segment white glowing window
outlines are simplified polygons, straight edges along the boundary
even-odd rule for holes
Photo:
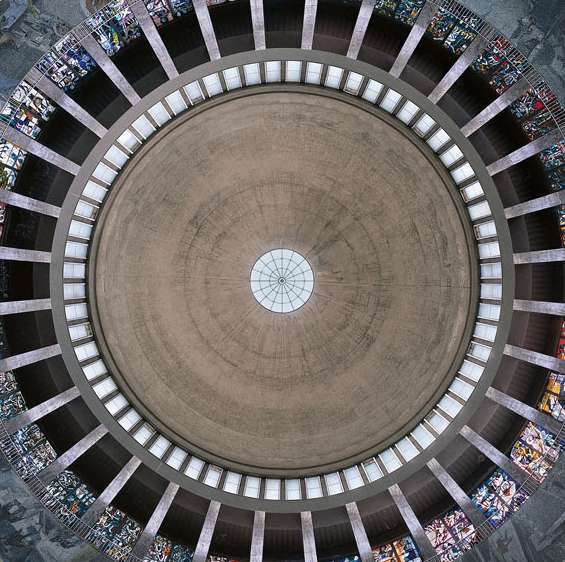
[[[380,453],[379,457],[383,463],[387,471],[390,473],[397,469],[401,466],[401,463],[397,456],[394,452],[392,448],[389,448]]]
[[[363,79],[363,75],[353,72],[349,72],[344,88],[344,91],[353,95],[358,95]]]
[[[495,321],[499,321],[501,309],[500,305],[483,303],[480,303],[479,306],[478,316],[481,318]]]
[[[444,129],[440,128],[434,132],[426,142],[432,149],[436,152],[451,139]]]
[[[225,80],[228,91],[234,90],[242,87],[242,84],[238,68],[234,66],[233,68],[229,68],[223,71],[224,80]]]
[[[494,342],[496,336],[497,328],[496,326],[487,324],[479,323],[475,323],[474,337],[475,337],[489,341]]]
[[[457,145],[454,145],[448,149],[440,155],[440,159],[444,165],[444,166],[449,167],[463,157],[463,154],[461,150]]]
[[[480,265],[481,273],[481,278],[485,279],[490,278],[502,278],[502,266],[501,262],[494,262]]]
[[[334,495],[343,492],[343,486],[340,477],[338,473],[332,473],[324,475],[328,495]]]
[[[70,242],[70,241],[66,243],[65,250],[65,256],[67,257],[81,259],[85,259],[87,255],[88,249],[88,245],[86,244],[75,242]]]
[[[86,185],[83,191],[83,195],[92,199],[99,202],[103,201],[107,193],[107,189],[90,180],[89,180]],[[77,211],[81,202],[79,200],[79,204],[77,204]],[[92,218],[91,216],[87,218]]]
[[[103,157],[118,168],[122,168],[125,164],[129,158],[124,152],[114,145],[113,144]]]
[[[449,390],[464,400],[468,400],[474,390],[473,386],[458,378],[455,378],[451,385],[450,384]]]
[[[322,487],[320,479],[317,475],[312,477],[305,478],[306,495],[308,499],[322,497],[323,495]]]
[[[187,456],[187,452],[182,449],[178,447],[174,447],[173,451],[165,463],[178,471]]]
[[[354,465],[353,467],[347,468],[343,471],[347,485],[350,490],[358,488],[363,486],[364,482],[358,467]]]
[[[98,398],[103,399],[104,397],[117,390],[117,386],[115,382],[109,377],[96,384],[92,387]]]
[[[165,99],[167,103],[175,115],[177,115],[181,113],[187,109],[187,105],[181,93],[178,90],[166,96]]]
[[[411,434],[421,447],[425,449],[432,444],[435,439],[433,435],[421,424],[413,430]]]
[[[390,113],[392,113],[397,106],[402,97],[401,94],[391,89],[389,89],[386,93],[380,104],[381,108]]]
[[[306,83],[319,85],[321,81],[322,67],[321,63],[307,62],[306,73],[305,79]]]
[[[299,479],[286,479],[285,482],[285,496],[287,500],[300,500],[302,496],[301,495],[301,488]]]
[[[119,419],[118,422],[127,432],[133,427],[141,420],[141,415],[132,408]]]
[[[97,377],[107,373],[107,370],[105,365],[101,359],[100,359],[83,367],[83,371],[87,379],[88,380],[92,380]]]
[[[276,500],[280,499],[280,480],[278,479],[267,478],[265,481],[265,485],[264,498],[271,500]]]
[[[270,83],[275,82],[281,82],[281,61],[269,61],[265,63],[265,68],[266,82]]]
[[[84,298],[86,295],[86,287],[85,283],[65,283],[64,286],[64,300],[77,299]]]
[[[465,202],[467,202],[482,196],[485,195],[481,185],[478,181],[472,183],[461,189],[462,196]]]
[[[157,439],[154,442],[149,449],[149,452],[158,458],[161,459],[166,451],[170,447],[171,442],[163,436],[159,435]]]
[[[490,242],[486,243],[482,243],[478,244],[479,255],[480,259],[488,259],[493,258],[500,257],[500,248],[498,242]]]
[[[371,482],[375,481],[383,476],[383,474],[378,464],[374,459],[370,459],[363,463],[363,469],[364,469],[368,479]]]
[[[90,323],[86,323],[80,324],[72,326],[69,326],[69,331],[70,337],[72,342],[92,336],[92,329]]]
[[[95,357],[99,354],[97,346],[94,342],[89,342],[84,344],[76,346],[74,349],[76,355],[79,361],[84,361],[90,358]]]
[[[395,115],[399,120],[406,124],[410,123],[418,111],[419,110],[418,106],[409,100],[407,100],[403,105],[399,112]]]
[[[165,123],[171,119],[171,117],[169,113],[161,102],[158,102],[148,110],[148,112],[157,124],[161,126]]]
[[[232,472],[227,472],[223,487],[224,491],[234,494],[238,493],[239,486],[241,478],[241,474]]]
[[[88,317],[88,311],[86,303],[77,303],[75,304],[70,304],[65,306],[65,314],[68,321],[73,321],[81,319],[84,319]]]
[[[190,101],[193,105],[204,99],[204,95],[203,94],[200,86],[198,82],[194,81],[184,87],[185,92],[187,95]]]
[[[86,270],[85,264],[74,263],[64,262],[64,269],[63,274],[64,278],[73,279],[84,279]]]
[[[144,423],[135,433],[133,436],[135,440],[139,443],[144,446],[148,441],[154,433],[154,429],[148,424]]]
[[[80,221],[72,220],[70,226],[69,231],[69,235],[75,237],[86,239],[90,238],[92,230],[92,225],[86,224]]]
[[[396,443],[396,447],[404,459],[408,462],[419,454],[418,450],[412,442],[406,437],[405,437]]]
[[[117,175],[117,172],[113,170],[109,167],[103,163],[99,163],[94,171],[93,176],[98,180],[108,185],[111,185]]]
[[[144,139],[146,139],[154,133],[156,129],[154,126],[145,115],[142,115],[132,123],[132,128]]]
[[[203,481],[207,485],[215,488],[218,486],[222,473],[222,469],[218,467],[214,466],[209,466]]]
[[[491,352],[491,348],[487,346],[480,344],[476,342],[471,342],[469,348],[468,354],[473,357],[484,362],[488,360]]]
[[[300,82],[301,74],[301,61],[287,61],[286,63],[285,82]]]
[[[243,66],[246,85],[248,86],[260,84],[261,82],[260,68],[258,63],[253,63],[251,64],[247,64]]]
[[[438,407],[444,412],[453,418],[456,417],[459,412],[462,408],[462,405],[457,401],[452,398],[446,394],[442,397],[438,403]]]
[[[490,216],[492,213],[489,205],[487,201],[484,201],[468,206],[468,211],[469,215],[473,221],[486,217]]]
[[[325,86],[336,89],[339,87],[343,73],[343,69],[335,66],[328,66],[327,71],[325,82]]]
[[[473,362],[468,360],[464,360],[462,365],[459,371],[459,373],[476,382],[480,379],[485,368]]]
[[[480,297],[483,299],[500,300],[502,297],[502,285],[493,283],[485,283],[481,284],[480,293]]]
[[[416,122],[413,126],[413,130],[420,136],[423,137],[433,128],[436,123],[434,119],[427,114],[423,114]]]
[[[495,223],[494,221],[488,221],[474,226],[475,235],[477,239],[481,239],[496,236],[497,233]]]
[[[376,103],[377,100],[383,87],[383,84],[371,79],[370,79],[366,87],[362,97],[366,100],[372,103]]]
[[[208,93],[210,97],[217,95],[223,92],[223,90],[220,79],[218,74],[214,73],[203,78],[202,80]]]
[[[122,394],[118,394],[107,402],[106,401],[105,406],[109,413],[113,416],[127,406],[128,403],[126,399]]]
[[[466,162],[452,171],[450,173],[456,183],[459,184],[474,176],[474,170],[468,162]]]
[[[117,139],[120,144],[131,152],[134,152],[140,145],[140,143],[136,136],[130,131],[126,130]]]
[[[197,480],[205,464],[203,460],[193,456],[190,459],[185,470],[185,474],[189,477],[193,479]]]
[[[441,433],[448,427],[449,423],[437,410],[433,410],[431,414],[426,418],[427,421],[430,425],[438,434]]]
[[[249,497],[258,498],[260,493],[260,478],[252,476],[247,476],[245,482],[243,495]]]

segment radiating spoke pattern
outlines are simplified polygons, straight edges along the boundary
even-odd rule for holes
[[[300,254],[293,250],[283,249],[272,250],[264,254],[256,261],[251,272],[250,283],[252,292],[256,300],[267,310],[278,313],[286,313],[294,311],[302,307],[308,300],[313,292],[314,280],[313,272],[307,260]]]

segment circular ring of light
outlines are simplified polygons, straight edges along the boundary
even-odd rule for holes
[[[271,312],[280,313],[292,312],[302,307],[312,295],[314,283],[314,277],[312,269],[307,260],[298,252],[284,248],[267,251],[255,262],[250,275],[250,284],[253,295],[259,304]]]

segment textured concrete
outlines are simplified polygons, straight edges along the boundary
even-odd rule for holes
[[[250,0],[250,4],[255,50],[266,49],[265,29],[263,3],[263,0]]]
[[[265,511],[256,511],[254,514],[254,522],[253,526],[251,547],[250,554],[250,562],[263,562],[264,533],[265,527]]]
[[[506,344],[504,351],[505,354],[520,360],[524,361],[565,374],[565,360],[516,346]]]
[[[505,209],[505,215],[507,219],[513,218],[541,210],[554,207],[560,205],[565,205],[565,190],[556,192],[521,203],[512,206]]]
[[[205,0],[194,0],[192,2],[200,27],[210,59],[211,60],[216,60],[220,58],[220,53],[212,22],[210,17],[208,8]]]
[[[362,562],[373,562],[374,558],[372,551],[366,532],[359,510],[356,503],[352,502],[345,505],[351,525],[357,547],[358,552]]]
[[[192,561],[193,562],[206,562],[214,532],[216,523],[221,506],[219,502],[213,500],[210,503],[199,537]]]
[[[425,413],[447,380],[468,317],[470,292],[468,248],[460,219],[447,188],[428,159],[395,128],[344,102],[305,94],[273,93],[226,102],[209,114],[202,112],[146,146],[116,184],[107,203],[95,243],[93,275],[97,316],[112,359],[134,399],[178,437],[218,456],[241,464],[285,470],[341,462],[387,442]],[[249,272],[256,259],[270,248],[293,247],[309,259],[316,276],[314,295],[300,311],[286,315],[271,314],[256,303],[249,288]],[[404,407],[398,409],[398,396],[403,396]]]
[[[36,362],[41,361],[60,354],[61,350],[58,344],[53,345],[40,348],[9,357],[0,360],[0,371],[5,371],[19,368]]]
[[[19,261],[39,263],[49,263],[51,258],[51,252],[23,249],[10,247],[0,246],[0,260]]]
[[[301,45],[301,49],[312,49],[314,32],[317,12],[318,0],[305,0],[305,4],[303,21],[303,25]]]
[[[515,299],[513,306],[514,310],[560,316],[565,316],[565,303],[559,303],[543,301],[537,301],[523,300]]]
[[[371,17],[374,12],[374,7],[377,0],[363,0],[359,12],[352,35],[347,54],[348,57],[356,59],[358,55],[364,39]]]
[[[51,307],[51,301],[48,297],[47,299],[37,299],[18,301],[6,301],[0,303],[0,315],[6,315],[45,310],[49,310]]]
[[[549,262],[560,262],[565,261],[565,248],[555,248],[557,249],[541,250],[528,252],[516,253],[513,257],[514,264],[546,263]]]
[[[15,192],[2,189],[0,192],[0,201],[9,205],[53,217],[58,218],[60,211],[60,207],[19,194]]]
[[[300,512],[301,520],[302,536],[303,542],[304,562],[317,562],[318,558],[317,559],[316,545],[311,512]]]

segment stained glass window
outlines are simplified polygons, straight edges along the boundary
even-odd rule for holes
[[[104,511],[94,526],[95,535],[92,540],[98,548],[102,547],[107,540],[113,541],[111,547],[103,550],[106,554],[118,561],[126,560],[134,545],[141,531],[141,527],[137,522],[115,507],[109,506]]]
[[[27,153],[23,150],[11,143],[0,139],[0,164],[3,164],[15,170],[20,170]]]
[[[441,561],[454,560],[460,556],[474,544],[477,540],[475,528],[465,515],[461,509],[454,509],[433,521],[425,527],[425,531],[432,544],[438,553],[441,553]]]
[[[12,94],[12,98],[16,103],[21,104],[41,117],[45,121],[49,119],[55,108],[45,96],[26,81],[21,81]]]
[[[393,16],[398,2],[398,0],[377,0],[375,5],[375,9],[379,14],[387,16]]]
[[[169,22],[173,20],[174,16],[170,5],[168,0],[144,0],[146,6],[155,24],[159,26]]]
[[[18,474],[25,479],[39,472],[53,462],[57,457],[56,453],[39,428],[36,424],[32,424],[17,431],[13,434],[12,439],[21,456],[16,463],[15,467]]]
[[[158,534],[144,557],[144,562],[191,562],[193,555],[193,550],[183,545],[173,543],[172,541]]]
[[[392,543],[373,548],[373,553],[375,562],[421,562],[421,558],[418,550],[414,542],[411,537],[407,536]]]
[[[95,497],[90,489],[70,470],[64,470],[58,477],[48,484],[47,489],[53,494],[54,498],[64,506],[72,513],[79,517],[83,515],[90,506],[95,501]]]
[[[33,112],[22,105],[10,100],[4,106],[0,111],[0,120],[10,125],[26,135],[36,139],[41,130],[39,117]]]
[[[425,3],[425,0],[400,0],[398,4],[394,13],[394,17],[404,23],[409,25],[413,25],[420,12],[422,8]]]

